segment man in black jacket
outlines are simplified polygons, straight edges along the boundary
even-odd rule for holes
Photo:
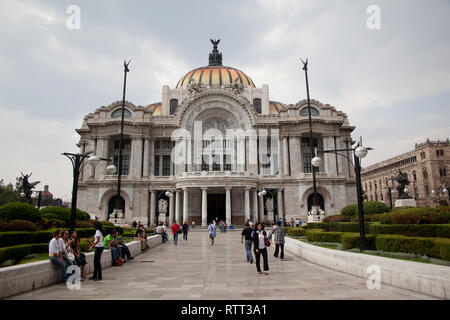
[[[252,242],[253,242],[252,238],[252,234],[254,231],[250,226],[248,222],[247,222],[241,234],[241,242],[242,244],[245,238],[245,246],[247,257],[247,262],[253,263],[253,257],[251,252]]]

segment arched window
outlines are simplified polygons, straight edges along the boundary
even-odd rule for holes
[[[253,105],[255,109],[255,111],[259,114],[261,114],[261,100],[260,98],[256,98],[254,99],[253,100]]]
[[[440,174],[441,177],[445,177],[446,175],[446,169],[445,167],[441,167],[439,170]]]
[[[417,179],[416,172],[414,169],[413,174],[413,181],[416,181]]]
[[[308,107],[303,108],[300,112],[300,116],[304,116],[305,117],[309,116]],[[317,109],[313,107],[309,108],[311,109],[311,116],[319,116],[319,113]]]
[[[114,111],[111,115],[112,118],[121,118],[122,114],[122,109],[118,109]],[[131,118],[131,113],[128,109],[124,109],[124,118]]]
[[[427,176],[427,171],[424,167],[423,172],[423,178],[426,179],[428,175]]]
[[[176,99],[171,99],[170,102],[170,114],[174,114],[178,106],[178,100]]]

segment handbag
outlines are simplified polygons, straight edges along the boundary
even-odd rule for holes
[[[181,234],[182,233],[182,229],[180,227],[178,230],[178,234]]]
[[[271,243],[268,239],[265,238],[264,240],[265,244],[266,247],[270,247]]]
[[[75,256],[74,255],[71,251],[67,250],[66,249],[66,253],[65,251],[67,259],[71,260],[69,261],[73,261],[75,260]]]

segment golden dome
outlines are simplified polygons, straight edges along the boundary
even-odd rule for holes
[[[230,85],[235,81],[241,84],[245,87],[256,87],[251,79],[251,78],[241,71],[235,68],[224,66],[222,64],[222,54],[217,50],[217,46],[220,40],[210,40],[213,45],[213,50],[209,55],[209,62],[208,66],[196,68],[185,75],[178,81],[176,88],[182,87],[186,89],[191,79],[197,83],[201,83],[205,85],[209,85],[211,87],[220,87],[223,85]]]

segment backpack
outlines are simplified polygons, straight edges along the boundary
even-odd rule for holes
[[[119,256],[113,264],[113,266],[121,266],[123,263],[123,261]]]

